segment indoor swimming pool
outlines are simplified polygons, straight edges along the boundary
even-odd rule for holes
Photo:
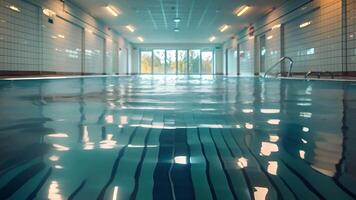
[[[0,199],[121,199],[159,200],[180,199],[219,199],[223,200],[236,199],[354,199],[356,195],[356,82],[314,81],[211,76],[182,77],[176,76],[116,76],[104,77],[22,80],[0,80]]]

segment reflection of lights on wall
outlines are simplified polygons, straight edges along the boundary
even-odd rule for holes
[[[308,143],[305,139],[301,139],[304,144],[307,144]]]
[[[268,165],[267,170],[269,174],[273,175],[277,175],[278,166],[278,162],[276,161],[268,161]]]
[[[309,128],[308,127],[304,127],[302,128],[303,132],[309,132]]]
[[[187,164],[187,157],[185,156],[177,156],[174,158],[174,162],[178,164]]]
[[[239,129],[241,128],[241,125],[236,125],[235,127]]]
[[[273,35],[271,35],[267,37],[267,40],[269,40],[273,38]]]
[[[279,149],[278,145],[273,143],[267,142],[262,142],[261,144],[260,155],[269,156],[272,154],[270,153],[277,152],[279,151]]]
[[[312,116],[312,113],[308,112],[300,112],[300,117],[309,118],[313,117]]]
[[[48,17],[55,17],[56,15],[57,14],[53,11],[49,9],[45,9],[47,8],[43,9],[43,14],[47,16]]]
[[[272,30],[277,29],[281,27],[281,24],[277,24],[273,26],[272,29]]]
[[[64,168],[60,165],[55,165],[54,168],[58,169],[62,169]]]
[[[64,35],[58,34],[58,37],[64,39],[66,37]]]
[[[246,158],[242,157],[240,157],[237,162],[237,164],[240,168],[244,168],[248,166],[248,160]]]
[[[21,10],[17,7],[13,5],[10,5],[9,8],[10,9],[17,12],[21,12]]]
[[[249,123],[245,123],[245,128],[248,129],[253,129],[254,125],[253,127],[253,124]]]
[[[254,192],[254,198],[257,200],[262,200],[266,199],[267,194],[268,192],[268,188],[262,187],[254,187],[255,191]]]
[[[100,148],[103,149],[113,149],[117,142],[114,140],[113,139],[113,134],[108,134],[107,133],[106,138],[107,139],[100,141]]]
[[[120,124],[127,124],[128,122],[128,117],[126,116],[121,116],[120,119]]]

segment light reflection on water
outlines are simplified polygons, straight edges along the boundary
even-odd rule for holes
[[[347,83],[280,80],[266,80],[255,78],[232,78],[209,76],[186,77],[182,76],[134,76],[136,77],[87,78],[83,79],[8,81],[0,81],[1,97],[1,113],[0,132],[3,136],[3,148],[0,152],[4,161],[0,163],[0,174],[19,168],[25,163],[41,157],[46,167],[56,169],[47,178],[37,195],[53,199],[60,198],[66,199],[85,179],[85,184],[76,195],[80,198],[97,197],[113,173],[115,175],[102,194],[106,197],[126,198],[134,190],[135,176],[144,179],[142,183],[153,184],[152,177],[156,177],[155,169],[167,169],[154,166],[166,165],[174,186],[176,166],[190,170],[192,179],[190,185],[197,186],[194,190],[201,190],[194,181],[206,183],[205,170],[208,162],[212,174],[217,173],[220,177],[233,176],[236,171],[243,172],[249,180],[251,189],[250,195],[259,198],[272,198],[277,195],[276,190],[267,176],[274,176],[286,183],[287,173],[300,173],[303,177],[306,171],[313,175],[303,178],[312,184],[314,179],[327,178],[325,183],[315,187],[320,193],[330,195],[348,195],[354,192],[351,185],[356,182],[355,157],[355,149],[349,146],[354,144],[356,97],[356,86]],[[146,189],[141,186],[136,189],[138,197]],[[20,158],[18,152],[36,152]],[[213,176],[209,180],[221,184],[220,179]],[[157,186],[149,185],[151,193]],[[203,180],[193,180],[199,176]],[[121,162],[115,164],[117,157]],[[337,187],[343,185],[341,192]]]

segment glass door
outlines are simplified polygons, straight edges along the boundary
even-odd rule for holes
[[[153,50],[153,74],[165,74],[165,50]]]
[[[174,74],[174,76],[177,72],[177,51],[175,50],[167,50],[166,53],[166,74]]]
[[[140,59],[141,63],[140,70],[141,74],[151,74],[152,72],[152,51],[141,51],[141,55]]]
[[[200,57],[201,51],[199,50],[189,50],[189,74],[192,75],[199,75],[200,73],[201,55]]]
[[[213,62],[213,51],[203,51],[201,54],[202,60],[201,58],[202,62],[202,74],[206,75],[210,75],[213,74],[213,65],[214,67]]]
[[[187,50],[178,50],[177,65],[178,63],[178,70],[177,70],[179,75],[188,74],[188,55]]]

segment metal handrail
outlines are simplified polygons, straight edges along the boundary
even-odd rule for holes
[[[265,79],[266,77],[270,71],[280,64],[283,61],[287,59],[288,61],[289,59],[290,64],[288,74],[287,73],[288,77],[291,77],[292,75],[291,73],[294,61],[293,63],[293,60],[289,57],[283,57],[279,59],[277,63],[272,66],[265,72],[264,77]]]
[[[323,72],[308,71],[305,75],[305,79],[306,79],[313,74],[317,74],[317,75],[320,80],[322,73],[324,73],[329,74],[333,80],[335,76],[334,77],[334,73],[329,71]]]

